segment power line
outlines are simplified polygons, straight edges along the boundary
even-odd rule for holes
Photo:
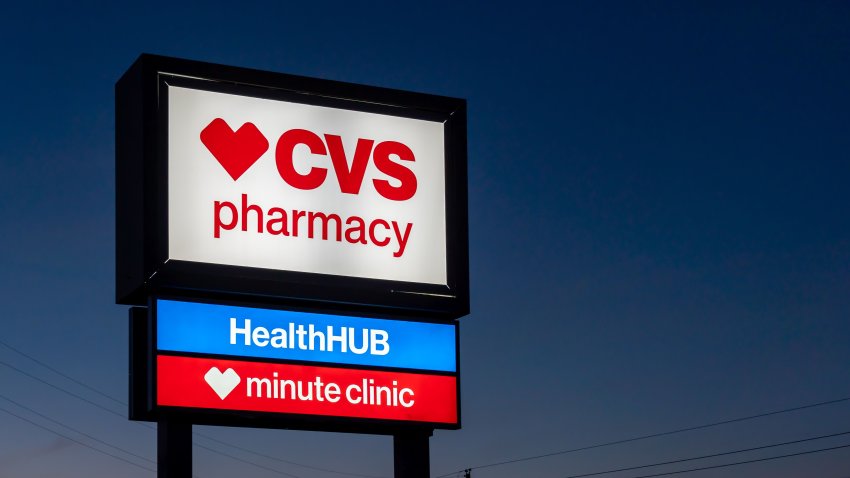
[[[56,374],[105,398],[126,406],[127,404],[85,383],[65,374],[40,360],[25,353],[16,348],[1,339],[0,344],[18,354],[23,356],[45,368]]]
[[[116,459],[147,471],[156,473],[156,470],[134,462],[92,446],[88,444],[51,429],[12,412],[0,406],[0,410],[19,419],[29,423],[37,427],[54,434],[78,444],[102,454],[109,456]]]
[[[631,478],[650,478],[680,474],[691,473],[691,472],[722,468],[760,462],[786,458],[841,449],[850,447],[850,444],[818,449],[782,455],[749,460],[716,465],[669,472],[660,473],[630,477]]]
[[[211,441],[219,443],[223,445],[267,459],[318,471],[329,473],[366,478],[385,478],[377,475],[360,474],[348,472],[344,472],[312,466],[302,464],[286,460],[269,455],[261,453],[239,446],[231,444],[202,433],[195,432],[196,435]]]
[[[850,431],[849,431],[790,441],[755,447],[741,449],[725,452],[686,458],[637,466],[628,467],[597,472],[571,475],[564,478],[580,478],[640,469],[672,464],[730,455],[794,444],[830,438],[850,434]]]
[[[302,478],[297,475],[286,472],[262,465],[252,461],[243,459],[239,457],[199,444],[195,443],[194,442],[193,446],[210,451],[243,463],[249,464],[256,467],[260,468],[264,470],[287,476],[294,478]]]
[[[156,465],[155,461],[143,456],[108,443],[93,436],[72,427],[64,424],[41,413],[14,400],[0,393],[0,398],[1,398],[50,422],[65,428],[85,437],[100,444],[119,451],[150,463]]]
[[[209,435],[194,431],[193,434],[231,448],[256,455],[271,460],[308,469],[329,473],[362,478],[386,478],[378,475],[359,474],[312,466],[279,458],[225,442]],[[127,407],[127,403],[86,384],[72,377],[1,340],[0,344],[20,355],[46,368],[54,373],[104,397]],[[81,396],[33,375],[6,362],[0,360],[0,364],[73,397],[79,399],[118,417],[126,420],[126,416]],[[255,463],[237,458],[223,452],[217,452],[225,456],[240,461],[256,465]],[[149,424],[140,422],[131,422],[154,431],[155,427]],[[270,470],[286,474],[287,473],[268,468]],[[212,448],[200,447],[215,452]]]
[[[120,413],[114,411],[82,396],[72,392],[33,375],[0,359],[0,365],[3,365],[30,378],[73,397],[88,403],[98,408],[126,420],[126,416]]]
[[[850,401],[850,397],[836,399],[810,404],[753,415],[724,420],[696,426],[689,427],[613,441],[538,455],[509,460],[476,466],[469,468],[471,470],[481,469],[499,466],[577,452],[638,441],[692,431],[700,430],[723,425],[735,423],[781,414]],[[437,478],[446,478],[463,470],[458,471],[438,476]]]

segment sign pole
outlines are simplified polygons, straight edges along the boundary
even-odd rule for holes
[[[430,478],[430,464],[429,439],[432,434],[432,430],[414,431],[403,433],[395,434],[393,439],[394,449],[394,478]]]
[[[173,421],[169,420],[159,420],[157,428],[157,478],[192,478],[192,427],[191,423]]]

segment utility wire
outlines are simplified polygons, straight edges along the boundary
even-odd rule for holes
[[[0,359],[0,364],[41,383],[92,405],[111,414],[119,417],[123,419],[127,419],[124,415],[77,394],[69,391],[31,374]]]
[[[51,429],[44,426],[8,410],[0,406],[0,410],[21,420],[73,442],[100,453],[111,457],[147,471],[156,473],[156,470],[134,462],[92,446],[86,443],[73,438],[62,433]]]
[[[312,466],[282,459],[225,442],[209,435],[194,431],[193,434],[231,448],[283,463],[323,472],[348,476],[353,476],[361,478],[386,478],[382,476],[352,473]],[[0,344],[20,355],[46,368],[54,373],[106,398],[124,406],[129,405],[121,400],[94,388],[70,376],[1,340]],[[126,415],[114,411],[86,398],[59,387],[1,360],[0,364],[73,397],[84,401],[109,413],[125,419]],[[155,431],[155,427],[149,424],[140,422],[133,423]],[[221,452],[217,452],[236,460],[245,461]],[[211,451],[217,451],[207,447],[201,447]],[[255,464],[249,461],[245,462]]]
[[[50,422],[72,431],[89,439],[100,444],[119,451],[155,465],[157,465],[155,461],[143,456],[108,443],[93,436],[72,427],[64,424],[41,413],[14,400],[0,393],[0,398],[1,398],[13,404]]]
[[[683,470],[645,475],[630,477],[631,478],[650,478],[695,472],[705,470],[722,468],[747,464],[774,460],[817,453],[846,448],[850,447],[850,444],[843,445],[800,452],[743,461],[723,464]]]
[[[210,451],[243,463],[249,464],[256,467],[272,472],[294,478],[302,478],[297,475],[286,472],[265,466],[252,461],[243,459],[234,455],[229,454],[200,444],[194,443],[193,446]]]
[[[267,459],[318,471],[329,473],[366,478],[386,478],[381,476],[375,475],[360,474],[348,472],[343,472],[335,470],[301,464],[254,451],[250,449],[228,443],[205,434],[198,432],[194,432],[195,435],[199,436],[211,441],[248,453]]]
[[[724,452],[687,458],[649,464],[609,470],[597,472],[571,475],[564,478],[580,478],[640,469],[654,467],[704,459],[730,455],[794,444],[830,438],[850,434],[850,431],[831,434],[779,443]]]
[[[85,383],[65,374],[53,367],[40,360],[25,353],[2,340],[0,340],[0,344],[16,353],[25,357],[43,367],[58,375],[103,397],[126,406],[127,404]]]
[[[554,452],[498,462],[471,467],[470,470],[482,469],[538,459],[588,450],[633,442],[692,431],[699,430],[781,414],[850,401],[850,397],[842,398],[763,413],[719,421],[701,425],[683,428],[662,432],[623,439]],[[437,478],[449,477],[464,470],[458,471],[438,476]]]

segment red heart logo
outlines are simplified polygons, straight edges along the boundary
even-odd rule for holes
[[[222,118],[216,118],[200,132],[200,139],[221,165],[235,181],[263,155],[269,148],[268,141],[253,123],[247,122],[234,132]]]

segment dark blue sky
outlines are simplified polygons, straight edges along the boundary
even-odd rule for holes
[[[318,2],[313,5],[212,3],[62,4],[17,1],[0,15],[3,103],[0,138],[2,332],[0,340],[117,399],[126,401],[127,347],[126,307],[114,305],[114,197],[113,84],[141,52],[466,98],[468,102],[472,314],[461,321],[463,430],[437,433],[431,440],[433,474],[850,396],[850,37],[850,4],[843,2],[618,2],[404,5],[396,3]],[[723,427],[475,471],[479,477],[560,477],[850,430],[850,401]],[[0,408],[149,467],[149,463],[88,440],[6,400],[11,399],[64,424],[149,459],[155,459],[155,433],[15,371],[9,365],[123,414],[124,407],[45,369],[0,344]],[[393,445],[388,437],[198,427],[202,434],[310,466],[390,477]],[[0,477],[153,476],[148,472],[70,442],[0,411]],[[842,478],[850,467],[850,448],[794,458],[683,475],[701,477]],[[195,470],[200,478],[279,475],[196,447]],[[848,444],[850,438],[838,438],[680,466],[686,468]],[[266,460],[198,437],[195,442],[305,478],[341,476]],[[612,475],[626,477],[678,469],[670,467]]]

